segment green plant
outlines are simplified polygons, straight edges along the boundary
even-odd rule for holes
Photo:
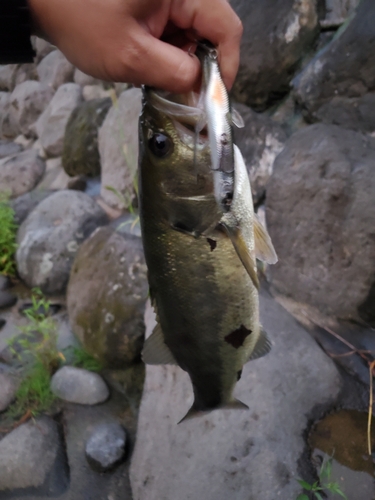
[[[17,247],[16,242],[16,236],[17,226],[14,219],[14,210],[10,207],[8,202],[9,196],[4,193],[0,193],[0,269],[0,273],[5,274],[10,276],[14,276],[16,272],[15,258],[14,258]]]
[[[330,493],[338,495],[346,500],[348,500],[345,494],[341,489],[338,483],[329,481],[331,477],[332,470],[332,466],[333,456],[327,459],[323,459],[318,475],[319,480],[312,484],[300,479],[298,481],[299,483],[309,494],[304,493],[299,495],[296,500],[311,500],[309,499],[323,500],[322,493],[330,492]]]
[[[90,371],[97,372],[101,371],[103,369],[103,365],[86,351],[84,349],[75,347],[73,351],[74,360],[73,362],[73,366],[83,368]]]

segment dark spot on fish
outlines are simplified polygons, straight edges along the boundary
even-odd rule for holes
[[[217,244],[218,243],[214,240],[210,238],[207,238],[207,242],[208,242],[210,246],[211,252],[216,248]]]
[[[224,198],[223,198],[221,203],[222,203],[223,208],[227,211],[229,211],[230,208],[232,203],[233,197],[233,193],[231,192],[227,192],[229,193],[226,193]]]
[[[228,143],[228,138],[226,133],[222,133],[221,136],[221,141],[220,141],[223,146],[227,145]]]
[[[237,374],[237,380],[238,382],[241,378],[242,373],[242,369],[238,371]]]
[[[252,332],[252,331],[248,329],[243,325],[240,326],[240,327],[229,334],[224,338],[226,342],[232,345],[233,347],[237,349],[242,346],[247,336],[249,336]]]

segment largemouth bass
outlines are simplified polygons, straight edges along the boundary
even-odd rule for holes
[[[235,180],[231,210],[223,214],[215,199],[210,147],[207,136],[201,135],[196,145],[195,122],[201,118],[201,110],[192,107],[179,96],[167,96],[150,88],[143,88],[143,108],[140,120],[139,199],[143,244],[149,275],[150,295],[156,314],[158,323],[152,335],[146,340],[143,352],[144,362],[151,364],[177,364],[189,374],[193,385],[194,403],[185,418],[218,408],[243,408],[247,406],[234,398],[232,393],[236,382],[240,379],[243,366],[248,360],[262,356],[268,352],[270,344],[259,322],[259,303],[256,276],[256,253],[269,262],[276,259],[269,237],[255,217],[248,174],[240,151],[234,145],[234,162]],[[184,106],[192,109],[185,114]]]

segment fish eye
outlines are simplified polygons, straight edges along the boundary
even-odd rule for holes
[[[171,139],[167,136],[161,133],[156,133],[149,139],[148,143],[151,150],[154,155],[160,158],[164,157],[172,151],[173,144]]]

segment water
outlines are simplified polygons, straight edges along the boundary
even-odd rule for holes
[[[336,482],[349,500],[375,500],[375,464],[373,458],[367,454],[367,413],[354,410],[343,410],[334,414],[329,415],[315,425],[309,437],[309,444],[313,452],[312,457],[318,472],[322,458],[333,457],[331,475],[326,482]],[[373,418],[372,429],[372,442],[374,450],[375,438],[375,418]],[[328,493],[326,498],[338,500],[341,496]]]

